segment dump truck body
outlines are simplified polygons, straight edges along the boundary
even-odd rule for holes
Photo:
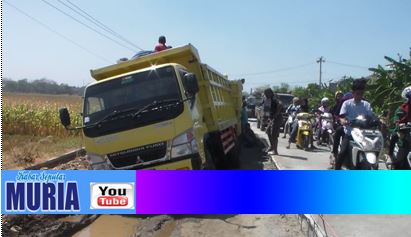
[[[91,71],[91,76],[98,81],[86,87],[83,112],[85,128],[83,130],[88,157],[94,169],[195,169],[204,168],[211,158],[213,163],[218,164],[230,159],[237,159],[238,139],[241,132],[240,122],[242,85],[240,81],[231,81],[206,64],[202,64],[196,49],[191,45],[184,46],[147,55],[139,58]],[[198,93],[191,98],[187,91],[185,76],[191,73],[195,74],[198,84]]]

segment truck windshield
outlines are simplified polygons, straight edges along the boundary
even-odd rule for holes
[[[84,124],[87,125],[95,123],[102,120],[108,115],[119,112],[119,119],[124,119],[124,111],[132,115],[135,112],[154,101],[177,101],[181,99],[181,96],[175,71],[173,67],[169,66],[152,70],[146,71],[118,78],[94,85],[87,88],[85,94],[84,119]],[[132,116],[128,116],[127,120],[120,122],[132,123]],[[118,126],[112,125],[108,127],[123,127],[123,131],[125,126]],[[156,116],[151,116],[151,119]]]
[[[282,103],[283,107],[287,108],[292,102],[292,101],[294,97],[291,95],[278,95],[280,100]]]

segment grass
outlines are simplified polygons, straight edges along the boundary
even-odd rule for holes
[[[62,138],[50,136],[44,137],[25,135],[14,135],[2,134],[3,138],[2,162],[2,169],[20,169],[25,168],[33,164],[37,164],[59,155],[82,147],[82,137],[79,136]]]

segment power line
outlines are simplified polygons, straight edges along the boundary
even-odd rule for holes
[[[95,25],[101,29],[116,37],[121,40],[138,49],[143,50],[142,48],[130,41],[118,33],[113,30],[109,27],[98,20],[85,11],[75,4],[68,0],[66,0],[67,3],[61,0],[58,0],[59,2],[76,13]],[[71,6],[67,5],[68,2]]]
[[[234,77],[243,76],[248,76],[257,75],[268,74],[280,72],[292,70],[301,68],[309,66],[315,64],[312,62],[310,63],[308,63],[295,66],[291,67],[282,68],[268,71],[257,72],[251,73],[233,74],[230,76],[236,76]]]
[[[58,32],[47,25],[43,23],[27,13],[17,7],[5,0],[4,1],[5,3],[19,12],[35,22],[39,24],[47,29],[52,32],[71,43],[82,49],[92,55],[99,58],[104,61],[108,63],[111,63],[111,61],[95,53],[83,46],[71,39]]]
[[[72,16],[54,5],[49,2],[45,0],[40,0],[42,1],[51,7],[55,9],[61,13],[74,20],[75,21],[91,30],[100,35],[123,47],[130,50],[131,51],[135,52],[135,49],[133,49],[119,42],[104,34],[86,24]]]
[[[368,70],[369,68],[367,67],[356,65],[349,64],[337,62],[328,60],[327,62],[333,64],[343,66],[355,68],[365,69]]]

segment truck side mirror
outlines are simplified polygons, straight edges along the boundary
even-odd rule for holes
[[[70,115],[67,109],[68,108],[63,108],[59,109],[59,112],[60,120],[63,126],[65,127],[69,126],[71,122],[70,119]]]
[[[199,88],[197,79],[195,75],[196,74],[190,73],[186,73],[184,76],[184,82],[186,89],[187,92],[192,96],[199,92]]]

